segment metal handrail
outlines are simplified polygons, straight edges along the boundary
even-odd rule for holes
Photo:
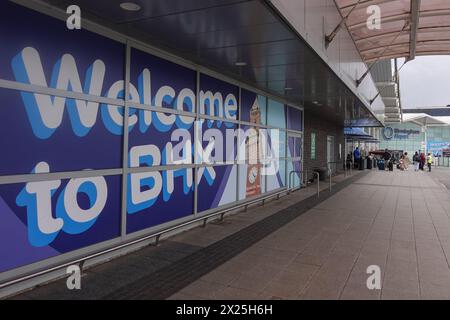
[[[329,190],[331,193],[332,187],[332,170],[330,166],[328,166],[329,181]],[[328,165],[331,164],[338,164],[341,162],[339,161],[335,161],[333,162],[328,162]],[[345,164],[345,169],[346,167],[346,162]]]
[[[303,174],[303,171],[299,170],[293,170],[289,172],[289,176],[288,189],[288,193],[289,193],[296,190],[295,186],[291,188],[292,184],[291,185],[292,179],[293,174],[297,173],[298,174]],[[301,189],[301,184],[302,184],[301,182],[298,188],[299,189]],[[302,180],[301,177],[300,180]],[[294,178],[295,180],[295,175]]]
[[[327,162],[327,166],[329,170],[330,169],[331,171],[331,166],[328,165],[333,164],[338,164],[341,162],[337,161],[329,161],[331,162]],[[337,165],[336,167],[336,172],[337,170]]]
[[[329,190],[331,193],[332,187],[332,172],[330,168],[328,168],[329,180]]]
[[[24,281],[28,280],[74,265],[78,264],[82,272],[83,266],[86,261],[87,261],[121,249],[155,238],[155,245],[158,245],[161,235],[198,222],[203,221],[203,226],[205,226],[208,219],[220,215],[220,219],[223,220],[225,214],[232,211],[244,207],[246,211],[248,206],[261,201],[263,206],[266,200],[275,196],[279,199],[281,194],[286,193],[286,188],[277,192],[274,192],[262,197],[244,202],[204,216],[185,222],[134,240],[122,244],[111,248],[107,249],[64,263],[36,272],[14,279],[4,283],[0,283],[0,289],[2,289]]]

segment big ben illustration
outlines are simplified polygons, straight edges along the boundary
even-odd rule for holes
[[[249,130],[249,134],[246,138],[246,158],[249,162],[247,169],[246,188],[246,197],[249,197],[261,194],[261,165],[259,157],[260,153],[260,132],[258,126],[254,126]],[[260,108],[258,102],[258,98],[256,98],[254,103],[250,111],[250,123],[260,124],[261,120],[261,115]]]

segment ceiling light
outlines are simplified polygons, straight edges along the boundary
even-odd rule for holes
[[[285,87],[284,90],[289,91],[294,89],[291,87]]]
[[[247,64],[247,63],[243,61],[239,61],[234,64],[239,67],[242,66],[246,66]]]
[[[131,2],[124,2],[120,4],[120,6],[123,10],[130,11],[139,11],[141,8],[141,6],[135,3]]]

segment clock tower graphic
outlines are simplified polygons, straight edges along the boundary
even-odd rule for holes
[[[261,165],[259,156],[260,154],[260,131],[258,126],[254,126],[249,129],[249,133],[246,138],[245,145],[246,154],[246,158],[248,161],[246,183],[246,197],[249,197],[261,194]],[[258,98],[256,98],[254,103],[250,111],[250,123],[261,124],[261,115],[260,108],[258,102]]]

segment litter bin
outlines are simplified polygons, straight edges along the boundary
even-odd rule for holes
[[[371,170],[373,166],[373,162],[371,158],[369,157],[367,157],[367,169],[370,170]]]
[[[364,170],[365,168],[365,159],[361,157],[360,159],[359,170]]]

